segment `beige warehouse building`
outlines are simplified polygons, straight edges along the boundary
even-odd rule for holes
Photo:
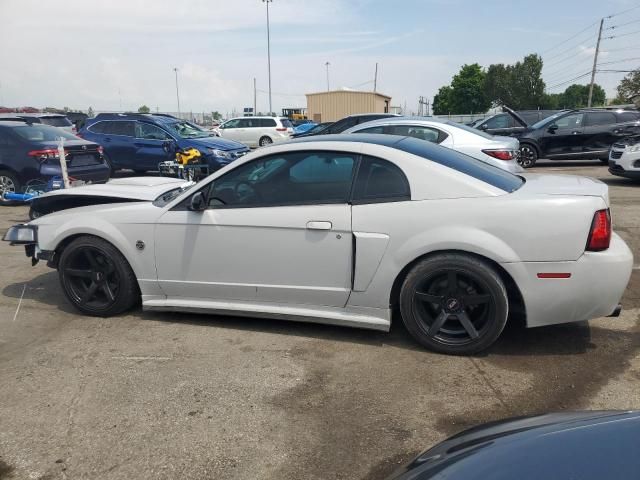
[[[349,115],[364,113],[388,113],[390,107],[391,97],[377,92],[371,92],[347,90],[330,91],[306,94],[307,102],[307,118],[319,123],[336,121]]]

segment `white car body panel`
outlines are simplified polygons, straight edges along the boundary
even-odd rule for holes
[[[139,282],[145,310],[193,311],[282,318],[388,330],[391,319],[391,290],[402,269],[425,254],[441,251],[461,251],[485,257],[509,274],[523,295],[528,327],[585,320],[613,312],[630,277],[633,260],[628,246],[615,234],[609,249],[603,252],[584,252],[594,212],[608,206],[607,187],[599,181],[570,176],[525,175],[527,181],[512,194],[439,164],[387,146],[336,139],[272,146],[252,153],[211,175],[195,188],[199,190],[237,166],[276,152],[303,150],[335,150],[376,155],[400,166],[409,180],[412,194],[409,201],[355,205],[344,204],[215,209],[195,213],[178,207],[197,190],[186,192],[163,208],[146,203],[86,207],[53,213],[31,223],[38,226],[38,249],[51,251],[74,234],[94,234],[114,244],[129,262]],[[538,279],[538,272],[571,272],[571,279]],[[331,230],[309,230],[310,222],[331,222]],[[142,251],[135,246],[140,240],[146,245]]]
[[[609,153],[609,172],[615,175],[635,179],[640,179],[640,140],[637,135],[620,141],[613,144]]]
[[[250,117],[240,117],[229,119],[214,130],[218,136],[239,142],[250,147],[258,147],[260,139],[264,137],[270,138],[273,143],[276,143],[288,140],[293,132],[293,128],[285,128],[282,123],[283,118],[279,117]],[[250,120],[258,120],[265,119],[275,121],[276,125],[272,126],[238,127],[228,128],[228,124],[231,122]]]

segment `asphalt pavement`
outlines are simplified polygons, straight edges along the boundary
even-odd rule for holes
[[[465,358],[434,354],[416,345],[398,321],[389,333],[280,321],[200,315],[148,313],[138,310],[110,319],[83,317],[68,305],[60,289],[56,272],[41,264],[32,268],[22,249],[1,243],[0,252],[0,480],[9,479],[339,479],[380,479],[427,447],[468,426],[505,417],[570,409],[640,409],[640,271],[636,265],[624,299],[622,317],[527,330],[520,325],[510,325],[494,347],[481,355]],[[602,179],[610,186],[614,227],[640,259],[640,183],[610,176],[598,162],[542,162],[532,171],[587,175]],[[0,207],[0,231],[27,218],[27,207]]]

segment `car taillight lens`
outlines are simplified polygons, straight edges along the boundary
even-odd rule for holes
[[[276,131],[282,132],[287,131],[287,128],[279,127],[278,128],[277,126]]]
[[[104,150],[102,146],[98,146],[97,150],[100,155],[103,155]]]
[[[609,248],[612,234],[610,211],[607,209],[596,211],[593,219],[587,243],[586,251],[601,251]]]
[[[42,163],[46,162],[49,159],[58,159],[59,157],[57,149],[45,149],[43,150],[38,150],[28,151],[28,155],[36,158]]]
[[[494,158],[507,161],[508,160],[512,160],[517,156],[513,150],[500,150],[498,149],[494,150],[490,149],[481,150],[482,152]]]

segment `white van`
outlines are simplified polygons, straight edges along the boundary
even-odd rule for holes
[[[250,147],[265,146],[277,142],[288,140],[293,132],[293,126],[288,118],[263,116],[265,117],[252,116],[250,117],[242,117],[229,119],[217,128],[216,132],[219,136],[242,143]]]

